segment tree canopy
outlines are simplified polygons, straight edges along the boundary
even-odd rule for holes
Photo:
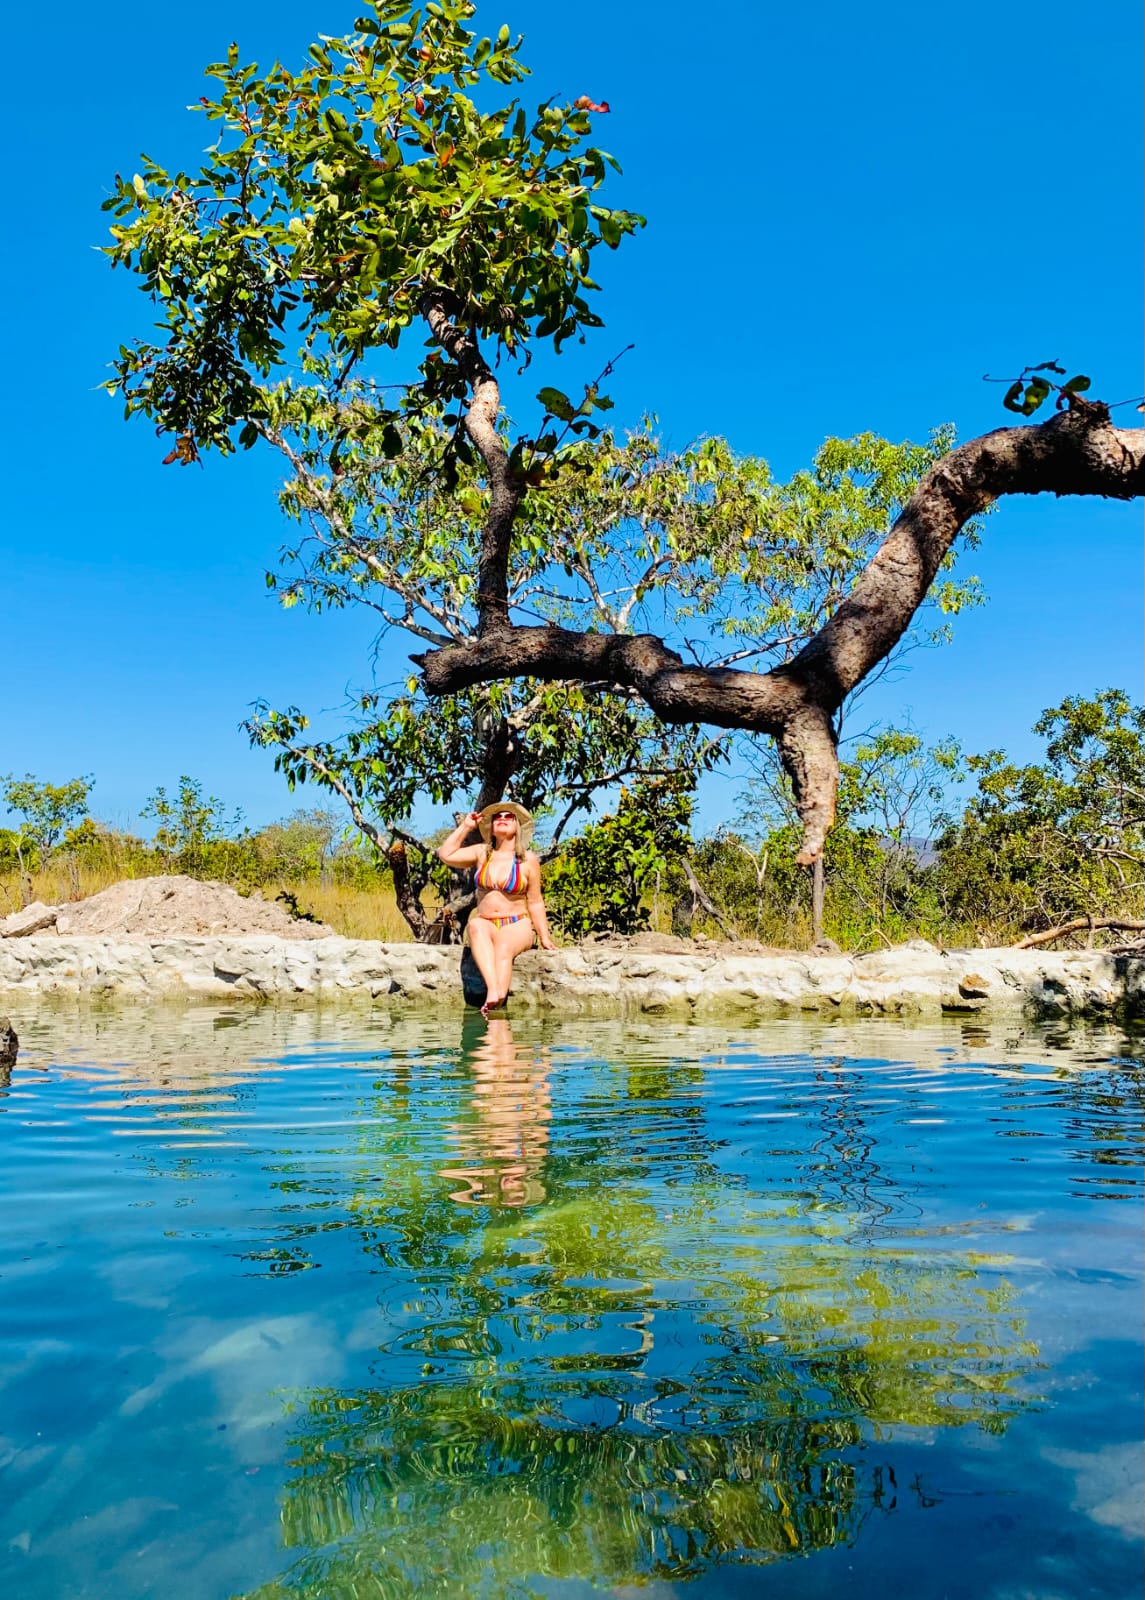
[[[654,625],[712,667],[746,659],[789,660],[838,604],[924,471],[946,453],[953,431],[939,428],[925,445],[894,444],[872,435],[825,442],[810,468],[781,483],[758,457],[736,455],[723,439],[706,439],[680,452],[665,451],[649,419],[623,439],[604,429],[575,466],[521,504],[506,591],[511,611],[612,635]],[[507,680],[432,701],[413,676],[402,693],[370,691],[361,696],[356,725],[344,739],[313,739],[303,710],[261,707],[247,725],[254,741],[271,749],[292,787],[311,780],[341,796],[361,831],[382,849],[389,834],[414,853],[408,912],[418,936],[428,931],[419,896],[438,869],[404,824],[418,796],[444,804],[476,792],[480,806],[511,790],[523,804],[550,813],[549,848],[602,791],[620,782],[694,784],[700,773],[727,755],[728,736],[665,726],[636,695],[608,684]],[[325,473],[321,434],[307,428],[271,435],[290,467],[280,504],[299,530],[268,582],[288,605],[366,608],[380,625],[431,643],[463,642],[479,624],[472,576],[488,497],[474,467],[463,464],[452,488],[433,469],[445,445],[439,418],[402,424],[404,451],[392,460],[348,451],[335,483]],[[920,642],[945,638],[951,616],[980,598],[977,581],[950,571],[933,589],[929,614],[915,631]]]
[[[324,493],[328,524],[378,464],[426,451],[425,469],[469,520],[455,551],[464,576],[455,628],[428,620],[420,598],[402,621],[422,637],[417,690],[431,697],[456,696],[504,682],[559,683],[639,699],[664,726],[739,729],[775,738],[804,828],[800,860],[816,859],[834,817],[838,784],[837,717],[844,700],[898,646],[965,526],[1002,495],[1016,493],[1139,495],[1145,492],[1145,437],[1112,426],[1107,408],[1084,397],[1089,382],[1045,363],[1011,383],[1004,403],[1026,419],[1055,391],[1060,410],[1049,422],[997,430],[932,462],[859,574],[832,588],[807,630],[773,661],[755,644],[768,582],[746,603],[738,568],[721,575],[727,615],[765,671],[677,648],[638,611],[648,596],[637,569],[634,605],[603,629],[600,564],[612,554],[605,534],[583,544],[588,600],[561,586],[557,609],[523,607],[513,574],[529,563],[579,577],[543,531],[567,509],[553,489],[619,443],[600,433],[604,374],[575,402],[557,388],[541,389],[539,425],[513,440],[502,411],[498,357],[525,363],[539,342],[559,349],[601,322],[591,302],[593,251],[617,246],[643,219],[598,201],[612,158],[590,141],[598,107],[587,96],[529,111],[505,93],[528,73],[508,27],[485,39],[466,28],[476,9],[466,0],[445,0],[414,10],[402,0],[379,0],[344,38],[316,42],[302,71],[241,64],[237,47],[207,71],[218,87],[201,107],[219,133],[198,173],[171,173],[151,160],[114,191],[112,261],[135,271],[160,308],[160,341],[122,345],[111,389],[173,436],[170,463],[265,441],[298,454],[311,505]],[[777,504],[762,525],[745,524],[748,565],[782,575],[784,514]],[[408,350],[413,329],[428,340],[388,385],[372,354]],[[717,463],[720,498],[733,474]]]
[[[1046,743],[1045,761],[1018,765],[997,750],[970,757],[967,765],[977,779],[977,789],[958,824],[951,823],[938,842],[944,870],[948,915],[966,923],[1024,932],[1030,942],[1041,943],[1056,929],[1068,931],[1070,922],[1091,932],[1105,920],[1118,927],[1139,927],[1145,912],[1145,707],[1134,705],[1123,691],[1109,689],[1091,698],[1072,696],[1042,714],[1033,729]]]
[[[58,785],[41,781],[27,773],[22,779],[10,774],[0,781],[0,801],[21,819],[20,826],[13,838],[13,849],[23,870],[26,856],[39,861],[46,859],[67,831],[78,823],[87,813],[89,796],[95,780],[88,776],[68,780]]]

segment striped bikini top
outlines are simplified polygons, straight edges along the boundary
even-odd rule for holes
[[[515,855],[512,859],[508,875],[504,883],[498,882],[493,875],[493,859],[490,854],[476,869],[476,883],[479,888],[486,890],[497,890],[509,897],[523,894],[525,890],[524,875],[521,869],[521,863]]]

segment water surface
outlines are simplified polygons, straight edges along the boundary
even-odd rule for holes
[[[0,1584],[18,1599],[381,1600],[385,1597],[783,1596],[1126,1597],[1141,1594],[1142,1061],[1119,1031],[780,1023],[719,1027],[313,1011],[67,1008],[17,1023],[26,1047],[0,1099]]]

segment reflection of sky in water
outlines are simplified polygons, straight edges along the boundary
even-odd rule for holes
[[[1135,1593],[1140,1584],[1141,1070],[1129,1044],[1112,1029],[1065,1036],[1016,1029],[779,1023],[754,1028],[397,1017],[346,1012],[51,1011],[17,1025],[27,1047],[0,1102],[5,1206],[0,1211],[0,1581],[21,1600],[77,1595],[333,1600],[390,1595],[717,1596],[917,1593],[972,1597]]]

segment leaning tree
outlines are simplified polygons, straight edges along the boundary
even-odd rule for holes
[[[791,780],[803,828],[802,862],[818,858],[833,818],[838,781],[837,714],[845,699],[900,643],[965,525],[1003,494],[1132,496],[1145,494],[1145,434],[1113,427],[1107,408],[1084,397],[1085,382],[1048,365],[1015,381],[1005,403],[1028,418],[1055,391],[1060,409],[1049,422],[1002,429],[953,449],[928,470],[859,577],[814,635],[767,671],[684,657],[659,631],[601,630],[514,609],[510,577],[528,502],[585,461],[609,401],[592,382],[576,404],[555,388],[539,393],[545,416],[535,432],[513,439],[503,414],[497,362],[502,353],[523,364],[538,344],[561,346],[601,324],[590,303],[593,251],[616,247],[643,219],[597,201],[612,158],[590,142],[595,105],[587,95],[529,113],[506,93],[527,74],[508,28],[482,39],[466,28],[476,9],[468,0],[437,0],[416,11],[403,0],[377,0],[348,37],[313,44],[303,71],[240,64],[237,48],[207,72],[218,88],[201,106],[219,132],[198,172],[171,174],[153,162],[114,186],[111,259],[139,274],[160,308],[160,340],[122,346],[110,388],[174,438],[166,460],[188,464],[209,448],[225,453],[307,430],[319,442],[327,483],[335,493],[353,460],[397,458],[418,420],[439,419],[439,448],[430,468],[448,490],[470,466],[482,481],[480,526],[468,578],[472,623],[465,637],[438,639],[415,658],[421,692],[438,698],[517,680],[599,686],[641,701],[667,727],[702,725],[771,735]],[[395,372],[377,370],[380,351],[395,352]]]
[[[557,477],[525,497],[517,518],[507,580],[510,613],[584,631],[626,634],[650,628],[682,636],[708,668],[791,659],[837,607],[923,474],[952,444],[951,429],[939,429],[925,445],[894,444],[871,435],[824,442],[810,468],[781,483],[757,457],[736,455],[723,440],[707,438],[679,453],[663,449],[649,420],[620,440],[607,429]],[[302,709],[260,707],[246,725],[254,742],[269,749],[292,787],[310,780],[341,798],[358,828],[390,860],[399,905],[416,938],[440,938],[461,929],[473,895],[471,880],[448,872],[407,822],[418,797],[444,804],[477,793],[479,806],[506,793],[548,816],[546,853],[554,854],[569,823],[605,790],[627,783],[624,835],[644,821],[643,870],[656,874],[665,863],[657,840],[670,839],[695,901],[700,887],[687,858],[687,833],[656,822],[666,795],[685,808],[701,772],[726,755],[732,734],[664,726],[633,691],[603,683],[549,683],[527,678],[474,686],[460,694],[430,699],[413,676],[401,687],[362,693],[348,731],[335,738],[316,738]],[[452,488],[435,469],[444,448],[439,416],[402,423],[403,451],[392,459],[345,451],[336,483],[328,476],[324,430],[304,424],[269,431],[289,470],[279,500],[294,534],[267,580],[284,602],[316,610],[363,607],[383,632],[394,628],[435,647],[468,640],[479,622],[472,587],[488,496],[473,465],[461,463]],[[888,662],[914,642],[947,637],[951,615],[979,599],[976,580],[951,575],[933,586],[918,623]],[[642,901],[631,880],[632,851],[615,827],[595,834],[592,857],[631,914]],[[597,902],[592,894],[574,907],[581,875],[565,873],[564,913],[580,926]],[[448,902],[433,922],[422,901],[431,887]]]

